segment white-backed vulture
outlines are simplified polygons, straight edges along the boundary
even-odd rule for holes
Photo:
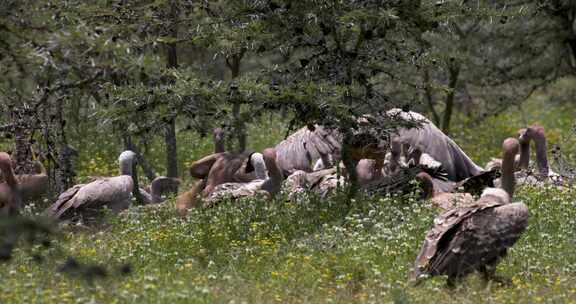
[[[399,109],[393,109],[387,112],[388,115],[398,115],[405,120],[419,121],[423,124],[418,128],[401,128],[396,136],[392,138],[416,148],[429,155],[435,160],[441,163],[443,168],[447,173],[447,179],[457,182],[462,180],[479,174],[484,171],[481,167],[475,164],[453,140],[446,135],[429,120],[421,114],[412,111],[406,112]]]
[[[272,197],[279,192],[282,184],[283,176],[276,162],[276,152],[274,148],[267,148],[262,153],[263,158],[266,168],[268,177],[264,179],[258,179],[248,182],[234,182],[219,184],[210,192],[204,194],[205,199],[208,204],[211,204],[220,200],[225,197],[229,197],[235,199],[241,197],[245,197],[254,196],[258,194],[262,194],[269,197]]]
[[[140,188],[140,194],[143,201],[141,202],[144,204],[158,204],[163,202],[166,200],[162,196],[167,193],[172,193],[177,192],[177,189],[180,184],[180,180],[173,178],[163,176],[159,176],[152,181],[150,185],[149,190]]]
[[[323,165],[317,169],[320,169],[332,167],[335,163],[339,161],[342,146],[341,141],[341,135],[335,130],[330,130],[315,124],[312,128],[308,127],[304,127],[292,134],[275,146],[277,153],[277,162],[284,175],[288,176],[296,171],[301,170],[307,172],[313,171],[313,164],[321,158]]]
[[[57,219],[66,219],[73,218],[77,216],[86,217],[91,217],[95,216],[105,207],[115,212],[127,209],[131,203],[133,187],[133,180],[132,176],[135,163],[136,154],[131,151],[124,151],[119,155],[120,171],[120,175],[113,177],[101,179],[85,184],[75,185],[61,194],[53,205],[46,210],[48,215]]]
[[[535,124],[525,129],[525,132],[521,133],[520,140],[524,140],[524,138],[534,141],[535,145],[536,153],[536,163],[538,171],[538,179],[546,182],[547,181],[557,184],[563,184],[562,178],[559,174],[551,170],[549,164],[547,154],[547,141],[545,133],[544,127],[540,125]],[[525,167],[528,168],[528,160],[525,160]],[[521,160],[521,164],[523,163]]]
[[[528,223],[528,210],[526,205],[522,203],[510,203],[513,197],[515,184],[514,167],[514,160],[519,148],[518,140],[514,138],[507,138],[503,144],[502,189],[492,188],[485,189],[480,199],[473,204],[455,208],[439,215],[434,221],[433,227],[427,234],[410,276],[411,280],[416,281],[428,275],[448,275],[448,285],[452,285],[458,280],[475,271],[483,273],[485,279],[493,279],[496,266],[501,258],[506,254],[508,248],[514,245],[526,228]]]
[[[418,149],[424,153],[428,154],[441,163],[448,175],[448,179],[456,182],[482,173],[483,169],[474,163],[453,140],[447,136],[430,121],[420,114],[415,112],[406,112],[399,109],[392,109],[385,115],[398,116],[404,120],[419,121],[423,124],[418,128],[400,128],[397,134],[393,135],[391,139]],[[306,126],[291,135],[276,146],[278,153],[278,164],[286,177],[297,170],[312,172],[312,166],[320,157],[326,165],[329,161],[330,156],[335,162],[341,158],[342,136],[335,130],[329,130],[316,124],[312,131]]]

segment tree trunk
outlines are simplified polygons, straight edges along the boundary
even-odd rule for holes
[[[177,153],[176,126],[176,119],[172,118],[167,122],[165,134],[165,138],[167,158],[167,176],[169,177],[178,178]],[[178,17],[178,12],[177,1],[172,0],[169,4],[170,6],[170,23],[171,21],[170,34],[171,38],[177,39],[178,35],[178,29],[177,25]],[[177,46],[176,43],[169,43],[166,45],[167,49],[167,68],[178,68]]]
[[[57,146],[59,147],[58,156],[58,165],[55,173],[56,177],[56,186],[58,193],[60,193],[73,186],[76,174],[73,168],[72,157],[76,155],[78,151],[76,151],[68,145],[65,130],[65,125],[66,123],[63,117],[61,104],[57,104],[56,116],[57,120],[56,125],[57,134],[56,135]]]
[[[423,79],[425,87],[424,90],[424,96],[428,106],[429,110],[432,114],[433,116],[433,120],[436,125],[440,125],[440,117],[438,113],[434,107],[434,101],[433,90],[430,81],[429,69],[426,66],[423,71]]]
[[[460,64],[449,64],[449,87],[450,91],[447,93],[445,105],[445,110],[443,115],[442,130],[445,134],[450,134],[450,125],[454,104],[454,99],[456,91],[456,87],[458,80],[460,69]]]
[[[238,145],[236,151],[240,153],[246,151],[247,136],[245,128],[246,128],[245,123],[241,117],[241,105],[238,101],[234,100],[232,109],[234,133],[238,142]],[[228,66],[231,72],[231,76],[232,80],[236,79],[240,73],[240,69],[241,61],[244,53],[243,51],[233,55],[226,59],[227,66]]]
[[[22,107],[14,106],[11,112],[15,144],[15,148],[12,155],[13,161],[15,164],[14,168],[15,174],[27,174],[32,172],[34,167],[30,139],[32,131],[32,121],[33,119],[32,114]]]
[[[178,178],[177,151],[177,144],[175,126],[175,119],[173,119],[167,124],[165,132],[165,137],[164,135],[165,140],[167,156],[166,160],[167,162],[167,177]]]

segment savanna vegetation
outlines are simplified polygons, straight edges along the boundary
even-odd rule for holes
[[[568,180],[574,179],[576,131],[574,99],[576,50],[576,5],[567,0],[511,1],[303,1],[277,0],[255,1],[199,0],[177,1],[7,1],[0,2],[0,151],[11,151],[17,173],[28,173],[34,160],[40,160],[48,171],[51,186],[45,198],[25,204],[22,222],[1,218],[0,231],[20,230],[23,236],[14,248],[0,247],[0,303],[291,303],[295,302],[382,303],[576,303],[576,194],[573,186],[520,186],[514,200],[526,203],[530,213],[528,228],[498,267],[498,273],[510,279],[510,284],[486,283],[474,274],[454,288],[447,288],[444,277],[433,277],[414,287],[407,278],[423,239],[438,212],[416,192],[404,195],[370,196],[346,187],[325,199],[312,194],[291,201],[284,192],[271,199],[253,198],[222,202],[211,208],[192,208],[184,217],[175,210],[175,194],[159,206],[134,206],[119,214],[108,213],[96,226],[60,225],[45,220],[41,214],[63,190],[96,177],[117,175],[117,155],[126,148],[138,152],[142,185],[159,175],[181,178],[180,192],[189,189],[195,181],[186,172],[190,164],[215,150],[210,133],[215,126],[225,129],[227,151],[258,151],[275,145],[298,127],[322,124],[343,133],[343,163],[349,166],[346,152],[360,116],[402,107],[423,113],[454,140],[479,165],[501,154],[502,140],[515,136],[518,129],[536,123],[546,127],[551,166]],[[399,127],[398,122],[385,117],[374,122],[373,133],[385,139]]]

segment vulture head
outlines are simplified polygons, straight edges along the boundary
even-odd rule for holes
[[[213,131],[213,139],[215,147],[215,149],[214,153],[218,153],[225,152],[224,141],[225,134],[223,129],[221,128],[215,128]]]
[[[250,154],[248,161],[246,164],[245,173],[249,173],[254,172],[255,174],[256,179],[266,179],[267,175],[266,170],[266,165],[265,163],[263,154],[257,152],[253,152],[255,153]]]
[[[136,163],[136,155],[133,151],[127,150],[121,153],[118,159],[120,166],[120,174],[123,175],[128,175],[132,176],[133,171],[135,163]]]

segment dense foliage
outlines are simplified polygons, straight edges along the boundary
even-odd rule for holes
[[[385,139],[400,123],[379,114],[393,107],[410,108],[426,114],[480,164],[499,155],[502,140],[528,124],[539,123],[546,127],[554,170],[572,175],[576,159],[573,98],[576,61],[576,3],[570,0],[408,1],[302,0],[157,0],[37,1],[3,0],[0,9],[0,151],[12,151],[18,173],[29,171],[31,160],[39,159],[48,167],[52,191],[48,199],[29,205],[24,213],[35,216],[53,197],[74,183],[117,173],[117,153],[126,148],[136,151],[147,179],[160,174],[183,177],[183,190],[190,188],[187,165],[214,150],[209,134],[214,126],[226,129],[228,151],[259,150],[276,144],[294,129],[319,123],[337,129],[344,135],[345,149],[365,113],[374,116],[370,131]],[[42,235],[23,238],[26,242],[9,256],[0,247],[0,303],[215,302],[545,302],[576,302],[574,189],[522,188],[517,196],[531,208],[529,229],[498,269],[513,281],[510,286],[484,286],[475,275],[455,290],[445,289],[442,278],[433,279],[417,287],[408,284],[406,275],[435,212],[415,196],[393,197],[335,196],[326,201],[311,196],[292,203],[280,197],[270,202],[247,200],[193,211],[185,218],[176,215],[173,199],[158,208],[141,207],[108,217],[103,225],[93,228],[65,227],[59,232],[42,222],[24,222]]]

